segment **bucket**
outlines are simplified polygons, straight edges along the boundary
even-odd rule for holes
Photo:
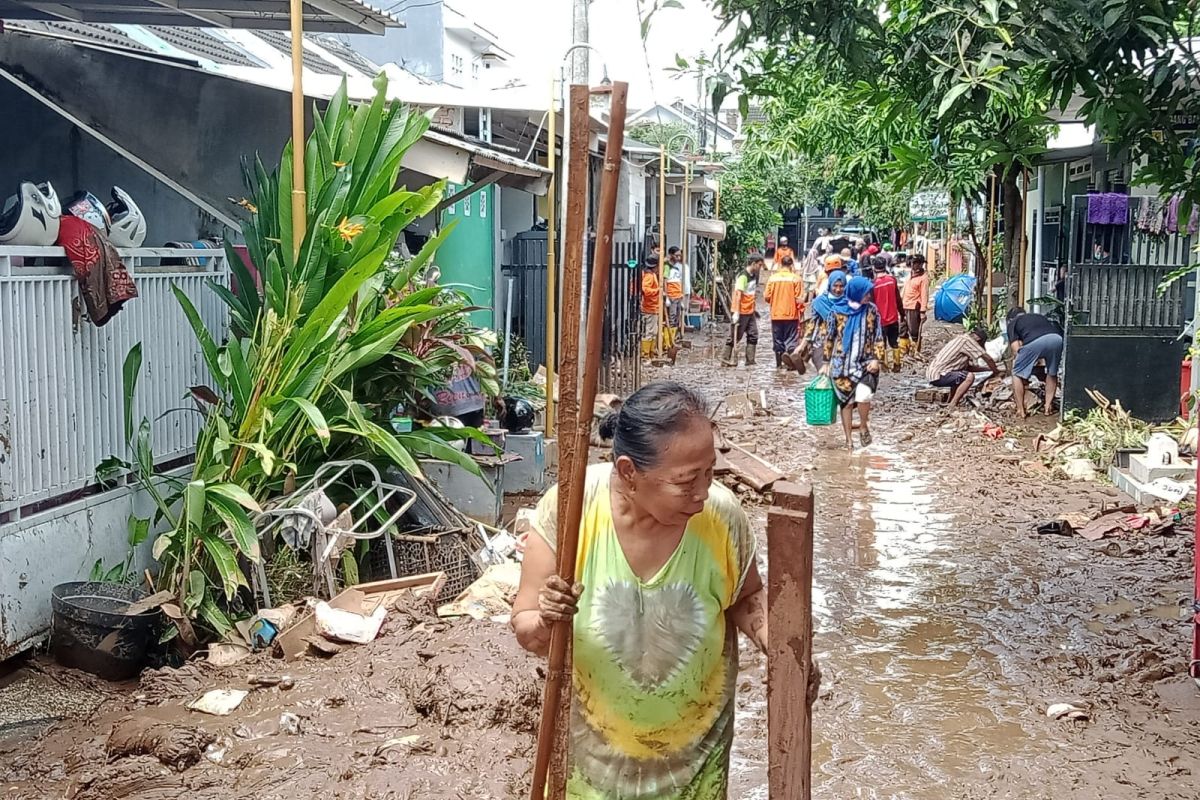
[[[832,425],[836,418],[836,399],[832,383],[828,377],[819,374],[805,389],[805,406],[806,420],[809,425],[818,426]]]
[[[138,675],[146,662],[151,641],[157,630],[159,614],[157,609],[130,616],[124,613],[129,606],[145,597],[145,593],[136,587],[104,582],[70,582],[55,586],[51,593],[52,611],[50,647],[56,661],[64,666],[83,670],[112,681],[128,680]]]

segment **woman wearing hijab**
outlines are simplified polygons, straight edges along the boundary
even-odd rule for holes
[[[836,270],[828,274],[824,292],[813,299],[808,307],[805,325],[799,344],[793,352],[784,355],[782,359],[785,365],[803,374],[806,360],[811,357],[814,367],[820,369],[825,362],[823,355],[828,326],[833,318],[834,309],[846,308],[844,294],[847,279],[844,271]]]
[[[843,305],[833,308],[832,319],[828,324],[824,348],[825,365],[821,372],[832,377],[841,412],[841,419],[848,449],[852,450],[853,409],[858,407],[860,426],[860,444],[866,448],[872,441],[869,425],[870,404],[878,384],[878,376],[884,355],[884,342],[878,309],[871,303],[872,283],[869,279],[859,276],[850,279],[846,286]]]

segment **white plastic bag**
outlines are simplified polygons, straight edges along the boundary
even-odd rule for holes
[[[319,633],[331,640],[360,644],[365,644],[374,640],[378,634],[387,611],[383,604],[379,605],[370,616],[331,607],[327,602],[321,601],[315,607],[316,626]]]

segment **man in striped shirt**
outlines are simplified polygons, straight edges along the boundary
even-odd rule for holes
[[[941,349],[927,368],[927,378],[933,386],[952,389],[951,405],[958,406],[974,385],[973,372],[989,372],[994,375],[1000,371],[996,361],[982,347],[986,340],[986,331],[981,327],[976,327],[972,331],[956,336]],[[980,359],[984,360],[986,367],[978,364]]]

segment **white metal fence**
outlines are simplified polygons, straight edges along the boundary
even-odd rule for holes
[[[61,248],[0,247],[0,523],[14,521],[33,506],[41,509],[74,499],[80,491],[95,485],[96,466],[109,455],[127,455],[123,426],[122,365],[132,345],[142,342],[143,366],[135,406],[135,421],[147,416],[153,423],[155,453],[160,463],[189,454],[202,419],[196,413],[168,411],[193,405],[185,399],[190,387],[210,381],[203,357],[171,287],[178,286],[188,295],[218,342],[224,338],[228,317],[223,303],[206,284],[210,278],[228,284],[228,268],[223,250],[136,249],[121,252],[140,294],[101,329],[83,317],[75,281]]]

